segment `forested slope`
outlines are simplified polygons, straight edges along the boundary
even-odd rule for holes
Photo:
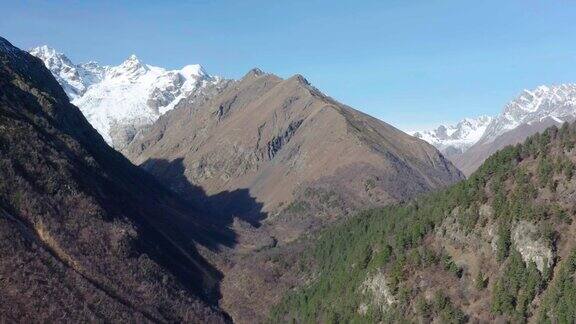
[[[564,124],[560,129],[552,127],[527,139],[524,144],[508,147],[491,156],[471,177],[442,192],[432,193],[407,203],[363,212],[348,221],[325,230],[295,268],[301,269],[299,275],[307,284],[303,287],[293,289],[271,313],[272,321],[319,322],[438,321],[443,323],[452,322],[509,320],[515,322],[532,320],[563,323],[576,321],[576,285],[574,279],[576,268],[575,212],[576,180],[573,176],[576,158],[576,125]]]

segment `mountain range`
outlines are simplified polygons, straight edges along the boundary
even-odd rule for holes
[[[494,117],[483,116],[478,118],[466,119],[453,126],[442,126],[430,131],[420,131],[412,134],[423,139],[440,149],[461,170],[468,175],[477,169],[485,159],[498,150],[508,145],[518,144],[530,135],[542,131],[550,126],[572,121],[576,118],[576,84],[561,84],[550,86],[540,86],[533,90],[525,90],[516,98],[505,105],[501,113]]]
[[[140,130],[152,124],[160,116],[171,109],[184,98],[191,98],[216,87],[224,80],[206,73],[201,65],[188,65],[179,70],[168,70],[143,63],[136,55],[131,55],[118,66],[102,66],[95,62],[75,64],[63,54],[47,46],[39,46],[28,51],[33,55],[41,59],[62,86],[72,103],[79,107],[88,120],[98,131],[110,145],[117,149],[123,149]]]
[[[253,68],[237,81],[208,75],[199,64],[173,71],[144,64],[134,54],[118,66],[102,66],[94,62],[74,64],[65,55],[45,46],[22,52],[0,36],[0,322],[134,322],[247,323],[425,322],[444,323],[485,322],[573,322],[576,318],[576,260],[575,223],[576,125],[565,123],[576,118],[576,85],[543,86],[524,92],[495,117],[483,116],[411,135],[331,98],[299,74],[285,78]]]
[[[27,268],[1,267],[15,294],[4,296],[5,305],[21,305],[6,315],[19,320],[22,315],[49,320],[61,315],[76,319],[116,320],[120,318],[155,321],[228,322],[228,314],[237,322],[265,321],[271,300],[277,302],[293,281],[289,276],[278,277],[275,273],[289,274],[280,259],[270,262],[270,252],[287,258],[294,254],[303,238],[360,209],[403,201],[433,189],[445,187],[463,178],[462,174],[431,145],[326,96],[299,74],[285,80],[254,68],[238,81],[210,77],[197,67],[171,71],[144,65],[134,55],[117,67],[101,67],[94,63],[75,65],[58,52],[42,47],[31,51],[39,60],[3,41],[4,67],[8,71],[5,106],[7,118],[24,119],[30,124],[23,133],[6,126],[15,122],[5,120],[2,143],[10,146],[10,166],[5,169],[5,217],[14,229],[6,236],[20,232],[25,245],[14,247],[12,241],[4,240],[10,251],[21,249],[39,260],[45,260],[25,248],[29,241],[54,254],[43,262],[55,262],[92,285],[94,290],[77,292],[85,297],[72,301],[70,295],[82,289],[68,277],[42,284],[30,296],[39,307],[32,311],[19,295],[30,286],[25,284]],[[91,303],[91,297],[102,293],[112,296],[106,313],[81,311]],[[114,126],[122,122],[133,130],[126,141],[114,136]],[[40,207],[26,205],[39,195],[52,212],[40,213]],[[36,298],[47,294],[59,295],[67,306]],[[105,144],[105,139],[142,168],[134,167],[119,153]],[[149,100],[160,88],[171,91],[159,91],[171,100]],[[180,88],[159,86],[166,80],[178,80]],[[49,267],[39,274],[43,279],[55,270]],[[8,261],[20,265],[19,253]],[[115,275],[101,272],[113,268]]]
[[[45,45],[29,50],[31,54],[41,59],[96,130],[114,147],[177,191],[182,191],[186,184],[199,187],[209,195],[244,188],[262,204],[262,210],[271,214],[278,214],[294,202],[311,198],[305,192],[315,190],[319,192],[328,191],[339,211],[356,209],[362,206],[400,201],[436,187],[447,185],[460,179],[459,172],[431,147],[382,122],[335,101],[315,88],[299,75],[286,80],[254,68],[241,80],[226,80],[208,75],[200,65],[189,65],[176,72],[144,64],[134,55],[118,66],[101,66],[94,62],[75,65],[63,54]],[[363,170],[338,186],[333,186],[329,177],[346,169]],[[174,175],[174,168],[184,170],[176,179],[166,180],[166,174]],[[330,192],[332,187],[338,187],[340,192]]]
[[[118,150],[124,150],[133,140],[135,136],[150,126],[163,114],[177,106],[185,98],[189,101],[199,97],[206,98],[216,94],[232,80],[227,80],[207,74],[200,65],[189,65],[179,70],[169,70],[144,64],[134,55],[129,56],[127,60],[117,66],[102,66],[95,62],[75,64],[63,54],[47,46],[41,46],[29,50],[31,54],[40,58],[62,86],[72,102],[79,107],[91,124],[95,127],[108,143]],[[574,120],[576,113],[575,104],[576,84],[562,84],[551,86],[540,86],[533,90],[525,90],[516,98],[507,104],[498,116],[481,116],[473,118],[467,118],[454,125],[442,125],[432,130],[412,132],[411,135],[424,140],[437,148],[461,170],[469,176],[488,156],[504,146],[520,142],[528,136],[551,125],[558,125],[565,121]]]
[[[435,146],[448,158],[455,155],[462,154],[477,142],[478,142],[485,132],[487,127],[492,121],[492,117],[488,116],[481,116],[476,118],[467,118],[454,125],[449,125],[447,126],[441,125],[432,130],[412,132],[412,135],[422,139]]]

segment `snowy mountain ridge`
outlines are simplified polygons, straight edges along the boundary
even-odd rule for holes
[[[77,65],[73,63],[63,54],[45,45],[29,50],[30,54],[40,58],[62,86],[64,90],[70,99],[74,100],[82,96],[88,87],[101,81],[107,68],[106,66],[102,67],[96,62],[90,62],[83,64]]]
[[[422,131],[412,133],[413,136],[422,139],[436,147],[447,156],[464,152],[467,149],[479,140],[482,136],[488,125],[492,120],[492,117],[486,116],[480,116],[476,118],[466,118],[454,125],[450,125],[446,126],[442,125],[432,130]]]
[[[184,98],[202,93],[207,87],[216,86],[221,82],[221,78],[209,75],[199,64],[188,65],[179,70],[167,70],[163,68],[145,64],[135,55],[130,56],[118,66],[102,66],[95,62],[91,62],[83,64],[75,64],[63,54],[47,46],[41,46],[28,51],[33,55],[41,59],[62,86],[73,104],[79,107],[88,120],[107,142],[117,149],[121,149],[128,144],[141,129],[153,123],[163,114],[172,109]]]
[[[479,141],[485,143],[493,142],[497,137],[510,130],[514,129],[523,124],[528,124],[537,123],[549,117],[559,123],[576,118],[576,84],[569,83],[564,84],[549,86],[542,85],[533,90],[525,90],[516,98],[507,104],[503,109],[502,113],[492,121]]]
[[[483,116],[476,118],[467,118],[455,125],[449,126],[442,125],[433,130],[413,132],[412,135],[425,140],[436,147],[449,157],[452,155],[462,153],[477,143],[489,143],[495,140],[500,136],[523,125],[531,125],[542,122],[546,119],[551,119],[558,124],[576,119],[576,84],[569,83],[549,86],[542,85],[532,90],[523,90],[520,95],[505,105],[501,113],[495,117]]]

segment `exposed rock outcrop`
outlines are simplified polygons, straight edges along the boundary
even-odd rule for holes
[[[546,242],[544,238],[539,237],[537,226],[527,221],[520,221],[512,228],[512,238],[514,246],[518,252],[522,255],[523,260],[527,263],[530,262],[534,262],[540,272],[544,272],[545,267],[551,268],[554,260],[554,255],[552,247],[549,242]]]
[[[397,302],[388,285],[387,280],[385,276],[382,272],[378,272],[369,277],[362,283],[361,288],[363,294],[367,295],[369,299],[369,303],[376,307],[380,308],[382,312],[386,312],[390,306]],[[359,308],[359,312],[365,314],[367,309],[367,305],[363,303]]]

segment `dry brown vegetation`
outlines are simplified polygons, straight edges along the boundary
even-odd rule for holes
[[[85,321],[132,322],[224,322],[228,319],[213,306],[217,297],[217,283],[221,275],[197,254],[195,246],[200,241],[209,247],[209,228],[201,226],[193,209],[109,147],[83,117],[78,109],[69,103],[65,94],[41,61],[14,47],[0,37],[0,292],[0,321],[33,322]]]

